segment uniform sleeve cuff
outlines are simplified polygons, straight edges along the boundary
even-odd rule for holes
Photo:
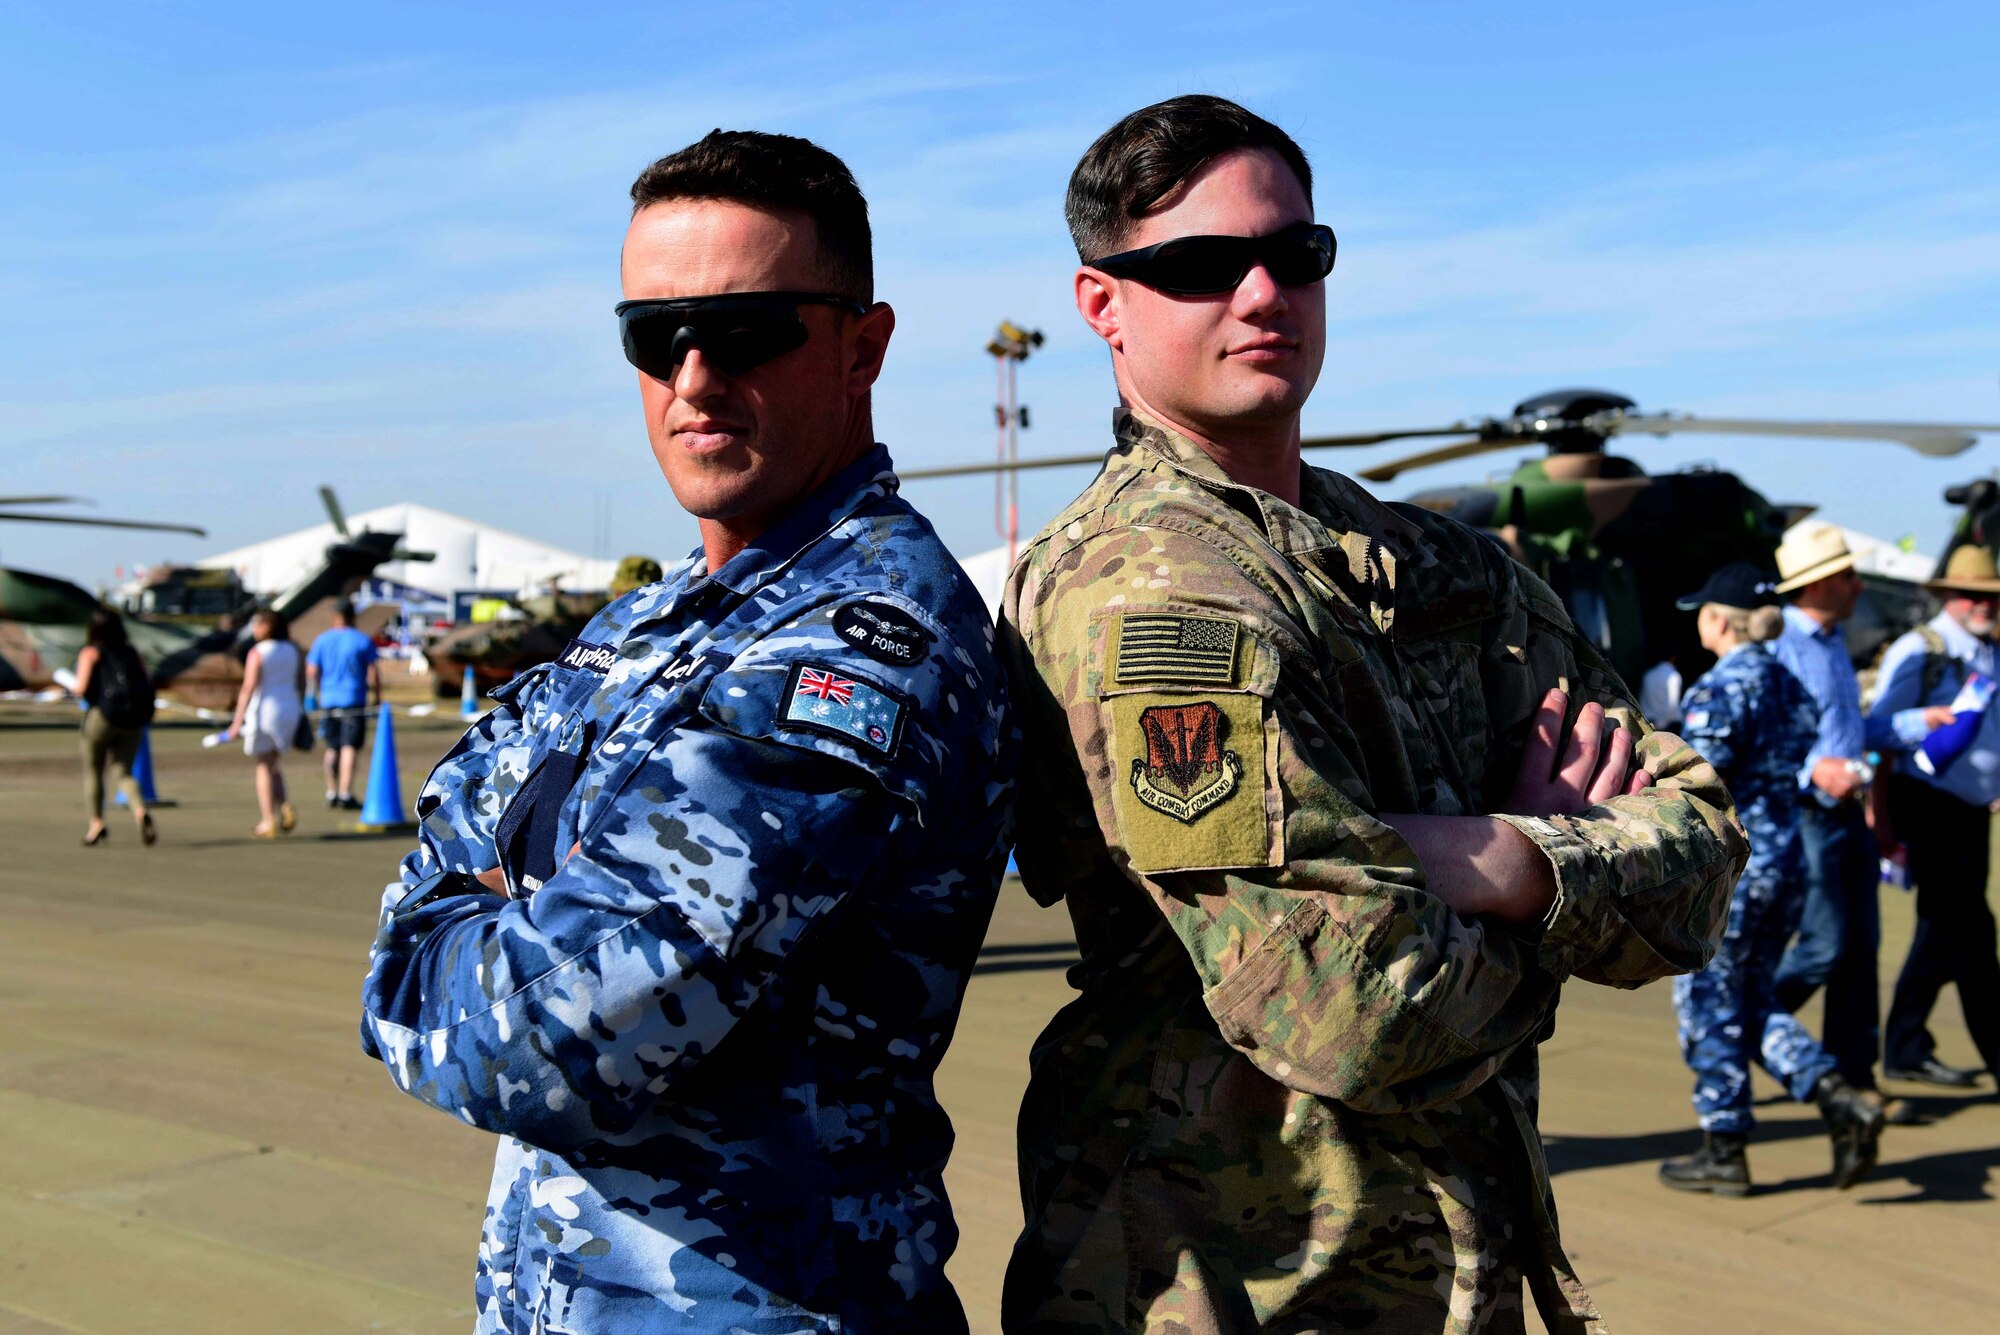
[[[1557,894],[1540,922],[1537,964],[1546,972],[1563,979],[1591,955],[1589,916],[1596,856],[1589,843],[1564,820],[1503,814],[1495,817],[1527,837],[1547,859],[1553,871]]]

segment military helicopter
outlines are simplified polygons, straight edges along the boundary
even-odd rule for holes
[[[476,690],[483,694],[533,666],[554,659],[610,600],[662,577],[662,565],[650,557],[633,555],[623,558],[606,590],[585,593],[560,589],[552,579],[545,595],[509,600],[517,616],[510,619],[465,624],[452,628],[427,648],[435,693],[444,698],[461,694],[464,672],[472,671]]]
[[[266,602],[249,593],[232,573],[185,566],[167,566],[155,571],[128,610],[127,631],[163,694],[196,709],[231,709],[242,680],[248,616]],[[82,587],[53,576],[0,568],[0,689],[42,689],[56,683],[56,673],[74,665],[90,616],[101,602]],[[349,530],[333,489],[322,486],[319,493],[339,540],[327,546],[322,563],[269,603],[292,623],[294,637],[306,643],[320,626],[315,617],[330,599],[352,593],[379,565],[392,560],[430,560],[432,553],[403,550],[400,533]],[[110,521],[110,525],[207,535],[193,526]],[[96,522],[70,517],[32,516],[44,522]]]
[[[1420,491],[1410,502],[1463,521],[1491,534],[1558,591],[1579,627],[1628,681],[1635,682],[1651,664],[1671,655],[1687,670],[1701,661],[1691,618],[1674,610],[1673,601],[1728,561],[1749,560],[1769,564],[1785,528],[1812,510],[1810,506],[1772,503],[1732,473],[1704,468],[1649,476],[1636,462],[1605,452],[1614,437],[1706,434],[1884,440],[1936,458],[1961,453],[2000,425],[1709,418],[1675,413],[1640,413],[1632,399],[1603,390],[1565,388],[1526,399],[1507,414],[1438,426],[1308,438],[1301,448],[1357,447],[1425,437],[1457,437],[1447,443],[1358,472],[1368,482],[1390,482],[1412,469],[1524,446],[1544,446],[1547,456],[1523,463],[1503,482]],[[916,470],[903,474],[906,480],[1099,463],[1102,455],[1078,455]],[[1988,496],[1986,531],[2000,541],[2000,482]]]
[[[53,684],[53,671],[72,665],[82,642],[82,630],[98,601],[80,587],[57,577],[0,566],[0,690],[41,689]],[[0,522],[55,524],[207,536],[206,529],[184,524],[43,512],[39,507],[91,504],[83,498],[57,495],[0,496]]]

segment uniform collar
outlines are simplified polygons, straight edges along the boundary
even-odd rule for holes
[[[877,442],[867,453],[802,500],[705,581],[697,575],[694,586],[713,581],[740,595],[747,595],[766,583],[794,561],[807,548],[870,501],[893,494],[900,487],[887,447]]]
[[[1225,499],[1238,511],[1258,516],[1267,541],[1286,554],[1328,553],[1322,560],[1345,577],[1350,587],[1342,594],[1359,602],[1393,602],[1398,562],[1426,563],[1436,558],[1424,548],[1422,530],[1344,475],[1301,465],[1301,505],[1294,506],[1268,492],[1235,482],[1209,454],[1180,432],[1123,405],[1113,412],[1119,455],[1145,450]]]

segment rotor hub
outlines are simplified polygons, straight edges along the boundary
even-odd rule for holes
[[[1542,442],[1553,455],[1602,453],[1609,434],[1600,424],[1604,416],[1622,414],[1636,407],[1634,401],[1611,392],[1592,389],[1566,389],[1544,393],[1517,404],[1504,428],[1510,433]]]

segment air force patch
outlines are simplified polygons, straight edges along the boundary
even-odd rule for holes
[[[869,599],[840,606],[833,614],[833,628],[842,639],[864,654],[892,665],[911,666],[924,660],[934,636],[904,610],[886,601]]]
[[[819,663],[801,662],[793,667],[777,716],[777,726],[820,733],[889,757],[896,752],[907,707],[904,697],[888,689]]]

